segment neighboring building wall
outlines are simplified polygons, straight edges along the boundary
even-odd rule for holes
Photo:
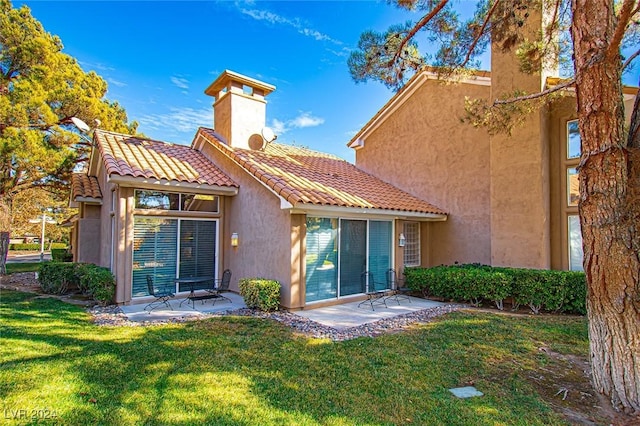
[[[204,141],[201,151],[233,180],[240,185],[238,195],[229,198],[226,203],[225,228],[220,250],[225,253],[224,268],[229,268],[233,275],[231,288],[237,290],[238,279],[244,278],[259,277],[278,280],[282,285],[281,304],[287,308],[298,303],[292,300],[291,282],[292,278],[292,218],[289,212],[280,208],[279,198],[208,142]],[[230,235],[235,232],[239,235],[239,245],[236,249],[230,246]],[[199,146],[202,140],[193,145]]]
[[[366,138],[363,148],[356,151],[356,163],[358,167],[416,196],[426,200],[449,213],[447,221],[422,225],[421,237],[425,240],[429,236],[429,244],[422,247],[423,266],[472,262],[489,263],[491,259],[489,152],[489,141],[487,132],[459,122],[464,115],[464,96],[489,99],[489,87],[478,84],[444,84],[430,79],[425,83],[397,110]]]

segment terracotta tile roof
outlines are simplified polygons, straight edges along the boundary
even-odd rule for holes
[[[71,187],[72,199],[74,200],[78,198],[86,198],[103,199],[97,178],[94,176],[88,176],[85,171],[80,173],[73,173],[71,181]]]
[[[219,141],[213,129],[199,128],[197,137],[201,135],[253,175],[293,205],[306,204],[329,206],[379,209],[434,214],[447,214],[438,208],[382,180],[359,169],[354,165],[333,155],[293,146],[274,143],[268,144],[264,151],[240,149],[234,149]]]
[[[151,179],[155,179],[229,187],[239,187],[236,183],[211,162],[200,152],[188,146],[168,143],[100,130],[96,130],[94,136],[101,154],[107,173],[113,175],[127,176]]]

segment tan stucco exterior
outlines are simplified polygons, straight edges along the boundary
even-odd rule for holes
[[[421,252],[425,266],[457,261],[490,263],[490,221],[489,142],[486,132],[460,123],[460,118],[464,115],[464,96],[489,99],[489,88],[481,82],[455,85],[443,84],[433,79],[426,80],[395,111],[384,118],[379,126],[366,137],[363,148],[356,150],[356,165],[420,198],[427,200],[450,214],[447,221],[421,225],[421,236],[424,242]]]

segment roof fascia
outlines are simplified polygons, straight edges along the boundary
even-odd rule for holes
[[[79,197],[75,197],[73,201],[77,203],[83,203],[97,205],[102,205],[102,199],[91,197],[85,197],[77,196]]]
[[[110,175],[107,181],[124,187],[129,187],[153,190],[170,190],[188,193],[199,193],[215,195],[234,196],[238,194],[238,188],[187,182],[182,182],[163,179],[152,179],[128,176],[114,175]]]
[[[360,217],[370,219],[380,218],[381,219],[408,219],[416,221],[433,222],[439,222],[446,221],[448,216],[445,214],[411,212],[396,210],[377,209],[367,208],[317,205],[302,204],[297,204],[290,209],[291,214],[302,214],[318,216],[353,217]]]

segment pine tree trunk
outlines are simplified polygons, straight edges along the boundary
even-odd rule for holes
[[[640,413],[640,234],[638,230],[640,223],[640,149],[628,141],[624,129],[624,108],[621,79],[621,59],[617,49],[612,53],[607,50],[615,29],[613,2],[586,0],[574,0],[572,5],[573,13],[572,36],[574,45],[577,101],[582,153],[579,170],[580,184],[580,199],[579,208],[583,239],[584,267],[588,284],[587,306],[588,312],[591,363],[594,387],[599,392],[609,397],[614,407],[629,413]]]

